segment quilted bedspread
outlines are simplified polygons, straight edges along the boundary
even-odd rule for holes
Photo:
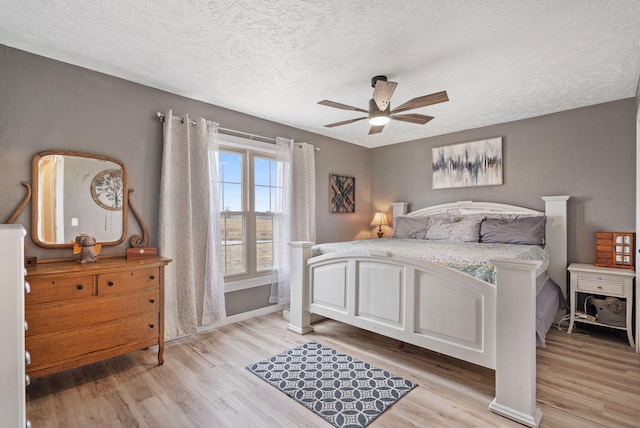
[[[312,257],[330,253],[343,252],[389,252],[393,254],[426,260],[460,271],[484,281],[495,284],[495,267],[488,261],[495,258],[513,258],[540,261],[541,265],[536,270],[536,277],[545,271],[549,264],[548,252],[544,248],[534,245],[502,244],[486,243],[466,243],[437,240],[383,238],[333,243],[319,244],[312,247]]]

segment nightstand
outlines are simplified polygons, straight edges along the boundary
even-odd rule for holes
[[[633,286],[633,281],[635,274],[634,270],[593,266],[593,265],[573,263],[568,268],[570,275],[570,321],[567,333],[571,334],[575,322],[604,326],[616,329],[626,330],[630,346],[635,347],[632,332]],[[623,325],[615,325],[587,318],[581,308],[575,308],[579,297],[587,298],[589,296],[601,299],[612,297],[623,299],[626,303],[625,317]]]

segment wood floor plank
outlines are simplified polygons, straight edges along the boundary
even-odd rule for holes
[[[279,314],[271,314],[166,343],[164,366],[158,366],[156,349],[142,350],[91,365],[35,379],[27,392],[27,414],[35,428],[82,427],[223,427],[329,427],[328,423],[247,370],[248,365],[313,340],[411,380],[419,385],[374,421],[370,427],[495,427],[514,428],[520,425],[490,412],[488,406],[494,396],[494,371],[409,345],[400,346],[397,341],[329,320],[316,324],[314,333],[300,336],[286,330],[286,323]],[[589,332],[590,336],[565,333],[552,328],[547,337],[547,347],[537,350],[537,391],[538,405],[544,413],[541,427],[584,428],[640,427],[640,357],[617,335],[597,330]]]

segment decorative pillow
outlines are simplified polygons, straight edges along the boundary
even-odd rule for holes
[[[403,216],[398,216],[395,220],[393,238],[416,239],[424,239],[429,225],[429,217]]]
[[[521,217],[513,219],[487,219],[482,222],[480,229],[480,242],[487,243],[503,243],[514,244],[537,245],[544,245],[545,241],[545,234],[546,216],[537,216],[535,217]]]
[[[459,242],[479,242],[479,237],[480,225],[482,221],[481,217],[473,218],[463,218],[459,221],[452,222],[445,219],[432,219],[426,234],[426,239],[435,240],[449,240]]]

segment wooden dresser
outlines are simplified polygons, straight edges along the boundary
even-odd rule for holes
[[[131,260],[122,257],[112,258],[101,258],[98,262],[81,264],[76,261],[53,263],[42,263],[27,269],[27,279],[32,291],[25,296],[25,317],[28,324],[24,346],[31,356],[31,363],[27,368],[27,373],[33,378],[69,369],[158,344],[158,363],[163,364],[164,338],[164,267],[172,260],[160,257]]]

